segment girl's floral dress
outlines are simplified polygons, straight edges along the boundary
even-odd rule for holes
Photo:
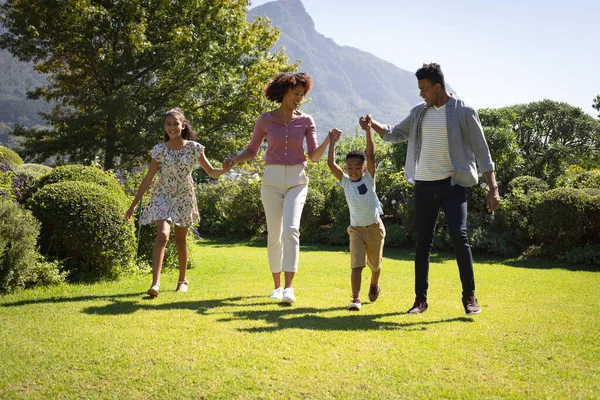
[[[143,225],[160,220],[166,220],[173,224],[180,226],[190,226],[199,222],[199,216],[191,171],[204,151],[204,146],[194,141],[188,141],[184,147],[178,150],[169,150],[164,142],[155,146],[150,152],[151,157],[159,163],[158,178],[154,183],[150,199],[142,214],[139,223]]]

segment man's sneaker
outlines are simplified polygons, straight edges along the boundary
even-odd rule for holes
[[[380,289],[379,285],[370,285],[370,288],[368,296],[370,302],[375,302],[378,298],[381,290]]]
[[[149,290],[146,293],[152,297],[157,297],[159,293],[160,289],[160,288],[159,284],[153,284]]]
[[[273,299],[278,300],[282,300],[283,296],[283,289],[280,287],[272,291],[271,295],[270,293],[270,298]]]
[[[351,311],[359,311],[361,308],[361,302],[359,298],[354,298],[347,308]]]
[[[282,301],[286,303],[294,303],[296,300],[294,293],[294,289],[292,288],[285,288],[283,291]]]
[[[428,306],[425,298],[416,298],[414,304],[411,309],[410,309],[406,312],[409,314],[420,314],[427,310]]]
[[[482,311],[478,304],[477,299],[474,295],[470,295],[462,298],[462,302],[465,310],[466,315],[478,314]]]

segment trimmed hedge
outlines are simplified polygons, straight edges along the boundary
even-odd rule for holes
[[[65,265],[70,272],[70,277],[77,279],[94,280],[104,278],[112,279],[133,268],[136,248],[134,225],[127,222],[124,217],[128,204],[121,190],[113,191],[94,183],[70,181],[66,181],[47,185],[37,191],[27,204],[42,224],[40,241],[42,253],[64,261]]]
[[[533,213],[533,226],[535,238],[539,241],[542,247],[538,254],[568,260],[574,258],[578,260],[573,262],[594,264],[600,256],[596,251],[600,249],[598,242],[600,235],[600,197],[589,195],[582,190],[570,188],[559,188],[546,192],[540,196],[540,200]]]
[[[6,161],[11,167],[13,169],[20,165],[24,163],[21,157],[15,152],[3,146],[0,146],[0,161]]]
[[[79,165],[67,165],[55,167],[51,173],[41,178],[39,182],[40,187],[61,182],[70,181],[88,182],[93,183],[124,195],[123,189],[114,175],[110,172],[104,171],[95,167]]]

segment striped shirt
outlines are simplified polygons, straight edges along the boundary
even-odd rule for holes
[[[380,212],[381,208],[375,190],[375,182],[368,170],[359,181],[352,181],[345,172],[340,183],[344,191],[350,213],[350,222],[352,226],[367,226],[376,223],[379,219]]]
[[[432,106],[426,109],[421,123],[421,134],[422,146],[416,168],[415,180],[423,181],[433,181],[445,179],[453,175],[454,168],[450,158],[448,136],[446,120],[446,105],[439,107]]]

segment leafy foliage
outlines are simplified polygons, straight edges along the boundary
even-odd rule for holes
[[[125,164],[147,157],[146,152],[162,137],[162,122],[158,118],[166,109],[175,106],[182,107],[197,129],[210,157],[220,158],[236,150],[247,141],[255,120],[268,103],[260,91],[271,75],[280,71],[293,69],[283,52],[269,53],[277,38],[277,32],[263,17],[247,22],[245,1],[232,0],[210,1],[195,0],[171,1],[145,1],[131,0],[105,2],[68,0],[59,3],[42,0],[21,1],[9,0],[0,6],[0,22],[9,30],[0,36],[0,47],[8,49],[20,60],[34,62],[37,71],[48,75],[48,85],[31,92],[31,97],[56,102],[56,106],[43,118],[54,130],[17,128],[12,133],[25,139],[23,144],[24,154],[36,160],[55,155],[68,156],[70,161],[87,163],[99,156],[103,158],[103,168],[110,169],[118,162]]]
[[[576,247],[582,247],[588,245],[598,245],[597,241],[600,236],[600,197],[592,197],[581,190],[569,188],[559,188],[547,192],[541,195],[540,202],[533,214],[533,220],[534,234],[554,255],[563,253]]]
[[[42,253],[63,261],[70,273],[70,278],[92,280],[103,278],[114,278],[131,268],[135,254],[135,238],[132,224],[128,223],[124,217],[127,205],[122,193],[110,190],[95,183],[72,181],[65,181],[57,183],[49,184],[38,190],[28,202],[28,206],[42,224],[40,243]]]
[[[59,272],[59,264],[46,261],[36,252],[37,241],[40,231],[40,224],[32,214],[17,204],[0,198],[0,248],[0,293],[10,292],[19,287],[28,287],[36,285],[45,285],[63,282],[66,274]]]
[[[3,146],[0,146],[0,161],[5,161],[9,164],[11,168],[15,168],[15,167],[24,163],[21,157],[15,152]]]
[[[508,174],[507,178],[511,179],[519,175],[530,175],[548,181],[552,186],[557,178],[570,164],[578,164],[586,168],[600,167],[600,122],[595,120],[580,109],[567,104],[546,100],[542,101],[496,109],[483,109],[478,111],[483,125],[489,129],[494,127],[496,136],[501,133],[512,136],[513,131],[516,146],[497,146],[505,150],[498,152],[500,162],[506,160],[504,165],[512,168],[510,159],[514,160],[517,169]],[[492,144],[495,136],[491,135]],[[496,153],[492,151],[493,158]]]
[[[112,173],[113,172],[106,171],[90,166],[74,164],[74,165],[59,166],[53,169],[51,173],[41,178],[39,182],[39,186],[43,186],[56,183],[68,181],[80,181],[93,183],[106,188],[112,191],[120,194],[124,194],[121,186]]]

